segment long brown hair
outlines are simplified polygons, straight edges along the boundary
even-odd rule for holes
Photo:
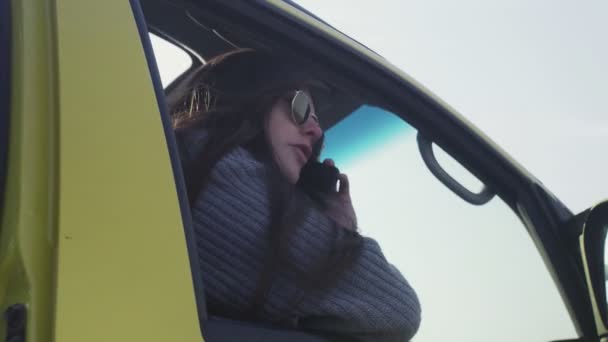
[[[266,140],[265,127],[267,115],[278,99],[289,91],[313,84],[310,72],[289,57],[247,49],[240,49],[219,56],[209,61],[174,90],[185,95],[169,98],[177,139],[194,130],[205,130],[207,135],[206,141],[198,156],[184,164],[185,177],[189,202],[193,205],[205,186],[214,165],[227,153],[239,146],[248,149],[255,157],[271,166],[267,181],[269,185],[270,220],[267,237],[269,246],[261,275],[249,309],[242,318],[255,320],[263,308],[275,274],[284,266],[297,273],[298,285],[305,291],[320,291],[333,285],[344,270],[349,268],[360,254],[362,239],[357,233],[335,234],[330,254],[317,259],[312,271],[306,272],[298,269],[298,265],[287,265],[282,262],[287,259],[287,246],[294,231],[312,205],[324,206],[317,195],[295,196],[300,189],[290,184],[281,176],[272,151]],[[314,145],[313,157],[319,157],[322,141]],[[221,313],[221,308],[210,308],[212,310]],[[295,299],[293,303],[297,307],[299,299]]]

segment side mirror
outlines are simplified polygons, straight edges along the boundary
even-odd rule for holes
[[[608,264],[608,250],[607,246],[608,242],[606,239],[608,230],[608,201],[604,201],[588,210],[583,225],[583,230],[580,239],[582,255],[584,261],[585,273],[593,308],[598,333],[605,333],[608,329],[608,304],[607,300]]]

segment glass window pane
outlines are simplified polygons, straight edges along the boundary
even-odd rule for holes
[[[150,32],[150,37],[158,67],[163,87],[167,87],[170,83],[187,70],[189,69],[192,64],[192,60],[188,53],[176,45]]]
[[[416,130],[395,115],[376,107],[363,106],[326,132],[326,146],[323,157],[331,157],[340,169],[349,176],[351,190],[361,232],[378,240],[388,260],[398,267],[419,294],[422,306],[422,324],[415,341],[435,341],[443,339],[449,331],[450,340],[465,341],[543,341],[574,337],[576,333],[564,304],[541,258],[525,228],[508,206],[497,197],[485,206],[474,206],[465,202],[439,182],[427,169],[419,153],[416,141]],[[456,179],[474,178],[465,168],[445,168]],[[441,165],[450,166],[440,159]]]

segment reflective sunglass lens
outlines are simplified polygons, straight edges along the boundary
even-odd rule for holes
[[[309,96],[305,92],[301,91],[297,91],[292,101],[292,113],[295,123],[299,125],[304,124],[307,120],[311,113],[312,107],[312,102]]]

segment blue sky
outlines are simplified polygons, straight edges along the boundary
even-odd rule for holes
[[[364,105],[357,109],[345,119],[334,126],[326,132],[326,136],[325,147],[320,158],[331,158],[335,161],[337,165],[347,166],[359,159],[364,158],[365,154],[373,152],[384,145],[390,144],[392,140],[403,137],[403,134],[408,132],[413,133],[414,129],[395,115],[380,108]]]

